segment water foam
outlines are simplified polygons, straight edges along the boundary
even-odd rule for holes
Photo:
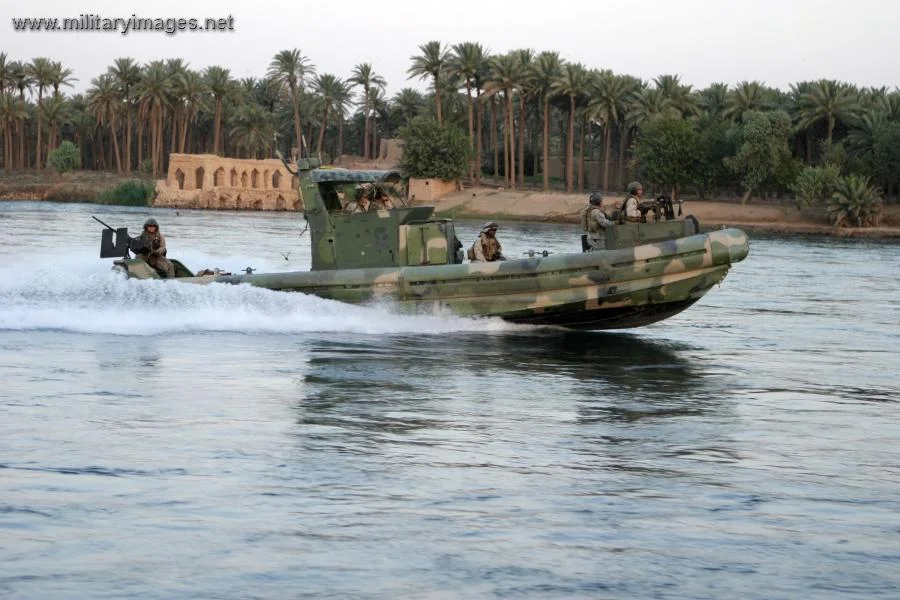
[[[21,264],[0,266],[0,330],[48,330],[127,335],[154,335],[173,332],[230,331],[254,333],[345,332],[368,334],[399,333],[442,333],[516,329],[499,319],[474,319],[443,315],[403,315],[397,313],[392,305],[356,306],[303,294],[279,292],[243,285],[214,284],[202,286],[163,280],[143,281],[133,280],[109,269],[109,263],[76,253],[65,256],[31,256]]]

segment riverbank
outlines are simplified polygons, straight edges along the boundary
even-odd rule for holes
[[[694,215],[704,228],[733,226],[750,231],[785,234],[812,234],[848,237],[883,237],[900,238],[900,205],[885,206],[881,226],[874,228],[834,228],[826,220],[824,208],[817,207],[798,210],[793,201],[768,201],[752,200],[743,206],[738,198],[731,201],[712,201],[686,200],[683,206],[684,213]],[[481,187],[467,189],[449,194],[433,202],[439,216],[462,219],[536,221],[578,223],[580,210],[586,203],[588,195],[505,190]],[[604,206],[609,213],[623,201],[624,196],[605,196]]]
[[[60,175],[50,170],[39,172],[34,171],[22,172],[0,172],[0,200],[37,200],[61,202],[95,202],[101,193],[128,181],[138,179],[152,181],[151,179],[134,174],[127,176],[101,171],[76,171]]]
[[[685,200],[684,212],[695,216],[704,228],[735,226],[750,232],[781,234],[809,234],[845,237],[871,237],[900,238],[900,205],[891,205],[884,208],[881,227],[872,228],[835,228],[828,223],[822,206],[798,210],[791,200],[769,201],[753,200],[744,205],[737,198],[730,200],[708,201]],[[432,202],[439,216],[462,219],[537,221],[579,223],[579,212],[586,202],[586,194],[499,189],[492,187],[474,187],[451,193]],[[65,202],[95,202],[101,193],[137,177],[97,171],[80,171],[59,175],[50,171],[18,173],[0,172],[0,200],[39,200]],[[609,213],[622,202],[623,196],[606,196],[603,203]]]

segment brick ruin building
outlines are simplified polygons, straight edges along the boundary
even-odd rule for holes
[[[283,163],[277,159],[262,160],[227,158],[209,154],[184,154],[172,153],[169,158],[169,165],[166,180],[158,180],[153,205],[159,207],[224,210],[252,210],[295,211],[303,209],[298,178],[287,171]],[[379,156],[370,161],[363,161],[360,157],[342,156],[334,163],[339,168],[380,169],[395,168],[402,154],[402,146],[398,140],[381,139]],[[408,197],[411,202],[430,202],[461,188],[459,181],[444,181],[433,179],[410,179]]]
[[[287,171],[281,161],[276,159],[257,160],[225,158],[210,154],[198,155],[170,154],[167,178],[157,182],[154,206],[165,207],[230,210],[257,210],[290,211],[302,209],[302,202],[298,194],[298,178]]]

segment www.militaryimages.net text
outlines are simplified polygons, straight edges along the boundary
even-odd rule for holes
[[[139,17],[134,14],[126,18],[117,17],[109,18],[96,14],[82,14],[77,17],[58,18],[54,17],[26,17],[12,18],[12,28],[16,32],[117,32],[123,35],[140,32],[157,32],[172,35],[183,32],[233,32],[235,26],[232,14],[225,17],[193,18],[178,17],[156,18]]]

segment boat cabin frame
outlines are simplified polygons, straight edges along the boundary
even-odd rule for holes
[[[367,212],[348,212],[347,207],[355,190],[362,186],[370,191],[381,190],[388,193],[388,188],[402,182],[401,172],[394,170],[352,170],[332,168],[319,168],[316,159],[297,161],[300,173],[300,188],[304,206],[304,216],[308,222],[311,239],[311,271],[364,268],[388,268],[409,266],[458,264],[464,261],[452,220],[434,218],[434,206],[408,206],[393,194],[388,194],[395,203],[399,201],[400,205],[387,209],[371,209]]]

